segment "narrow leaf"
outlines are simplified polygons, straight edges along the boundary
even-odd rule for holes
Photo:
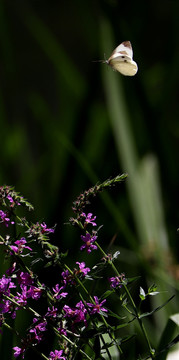
[[[150,312],[148,312],[141,314],[139,318],[141,319],[142,318],[149,316],[158,311],[162,308],[170,301],[174,298],[175,295],[174,295],[171,297],[164,303],[160,306],[156,308]]]

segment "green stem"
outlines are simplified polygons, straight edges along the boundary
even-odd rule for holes
[[[94,305],[95,303],[94,299],[90,296],[88,290],[86,288],[77,276],[75,276],[70,268],[65,264],[65,267],[70,273],[72,275],[76,278],[75,279],[78,283],[83,289],[88,296],[90,300]],[[108,333],[112,340],[115,341],[117,347],[120,353],[122,354],[122,350],[118,344],[117,344],[113,335],[109,332]],[[105,342],[102,336],[102,335],[100,336],[104,346],[105,346],[106,351],[109,357],[110,359],[111,357],[110,353],[108,349],[105,345]],[[102,320],[108,330],[109,330],[109,326],[106,320],[102,314],[100,314]],[[84,304],[85,306],[85,301],[82,296],[83,295],[79,294]],[[103,252],[102,248],[103,255],[106,255],[105,252]],[[96,323],[95,326],[97,327]]]
[[[46,360],[49,360],[48,356],[47,358],[43,353],[41,353],[36,349],[35,348],[35,347],[29,345],[30,348],[34,350],[32,351],[34,351],[40,356]],[[14,332],[15,332],[18,337],[20,337],[19,333],[15,330],[8,324],[5,322],[4,321],[3,326],[5,326],[9,331]]]
[[[154,358],[153,350],[152,349],[147,333],[143,323],[140,318],[138,313],[137,308],[129,291],[125,283],[123,281],[123,286],[128,297],[130,301],[136,317],[141,329],[148,346],[150,353],[152,358]],[[114,262],[109,261],[110,264],[112,268],[118,277],[120,275],[117,269],[113,263]],[[96,240],[95,243],[103,255],[104,256],[106,257],[106,254],[100,246]]]

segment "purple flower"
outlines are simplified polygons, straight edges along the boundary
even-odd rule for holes
[[[58,283],[57,285],[56,283],[55,288],[52,288],[55,294],[52,296],[57,299],[64,298],[69,294],[66,292],[61,292],[64,288],[63,286],[61,287],[60,288]]]
[[[91,314],[95,314],[101,312],[101,311],[105,312],[109,312],[108,311],[106,308],[102,307],[103,305],[106,301],[106,299],[104,299],[100,304],[99,300],[97,296],[94,296],[95,302],[95,304],[91,303],[87,303],[88,307],[90,308],[90,312]]]
[[[15,271],[16,267],[16,263],[15,261],[9,269],[8,268],[6,272],[8,276],[9,274],[9,276]]]
[[[0,280],[0,297],[2,293],[2,295],[6,295],[9,296],[10,294],[10,289],[12,288],[16,288],[16,285],[12,282],[10,277],[6,277],[4,274]]]
[[[87,325],[86,319],[87,311],[82,301],[80,301],[80,302],[76,304],[76,309],[75,313],[76,317],[75,322],[79,322],[83,321],[86,327]]]
[[[22,291],[21,295],[18,291],[17,294],[14,298],[19,305],[21,306],[25,306],[27,303],[27,287],[25,286],[22,287]]]
[[[46,326],[47,326],[47,322],[46,321],[42,322],[38,322],[38,319],[36,318],[34,318],[33,321],[34,324],[37,324],[28,331],[32,334],[33,334],[33,338],[37,340],[39,342],[43,339],[43,335],[42,333],[46,331],[47,331]]]
[[[61,273],[63,279],[64,287],[68,284],[72,284],[75,285],[75,282],[72,274],[70,274],[68,270],[65,270],[65,271]]]
[[[24,358],[24,354],[22,354],[26,351],[24,350],[26,349],[20,348],[17,346],[15,347],[13,347],[14,352],[15,350],[14,355],[15,359],[16,358],[20,355],[22,355],[23,360]]]
[[[83,240],[85,244],[80,247],[80,250],[82,250],[86,249],[87,253],[89,253],[93,250],[96,250],[97,248],[97,246],[93,244],[96,241],[97,237],[98,236],[93,235],[95,236],[93,236],[88,233],[87,232],[85,236],[81,235],[81,239]]]
[[[13,198],[9,195],[7,195],[7,198],[11,204],[14,203],[14,202]]]
[[[57,351],[59,350],[55,350],[54,352],[51,351],[49,355],[49,357],[50,355],[49,360],[56,360],[61,359],[66,360],[66,357],[62,356],[63,352],[63,350]]]
[[[75,308],[71,308],[67,305],[66,304],[63,308],[63,310],[65,313],[64,317],[72,318],[74,323],[78,323],[83,321],[86,327],[87,324],[86,319],[87,311],[82,301],[78,302],[80,303],[77,303]]]
[[[75,275],[82,274],[83,276],[87,275],[88,272],[90,272],[90,268],[87,267],[85,268],[86,265],[85,262],[81,262],[81,263],[79,262],[77,262],[75,263],[79,265],[79,270],[76,270]]]
[[[3,300],[0,304],[1,314],[8,313],[10,314],[12,319],[15,319],[16,315],[15,308],[14,310],[15,306],[11,303],[11,301],[3,299]]]
[[[25,272],[27,273],[23,272],[19,272],[18,275],[18,281],[20,285],[32,285],[33,283],[34,282],[29,273]]]
[[[18,246],[11,245],[11,249],[17,254],[18,254],[22,253],[24,249],[27,249],[31,251],[33,250],[28,246],[25,245],[27,242],[25,238],[23,237],[19,240],[15,241],[15,244]]]
[[[118,287],[121,288],[124,280],[125,280],[125,275],[123,272],[121,275],[114,277],[109,278],[110,284],[111,287],[114,288]]]
[[[83,217],[85,217],[84,226],[88,224],[92,224],[92,226],[97,226],[97,225],[94,221],[96,218],[96,216],[92,217],[93,215],[92,213],[88,213],[87,216],[84,212],[80,215]]]
[[[48,330],[46,328],[47,322],[46,321],[42,322],[39,322],[38,324],[38,320],[39,319],[35,318],[34,317],[33,322],[35,325],[37,322],[37,326],[36,324],[35,327],[37,330],[42,332]]]
[[[1,222],[3,222],[7,228],[9,225],[10,224],[14,224],[14,221],[10,221],[10,219],[7,215],[6,213],[1,210],[0,211],[0,216]]]
[[[41,228],[42,228],[41,232],[43,233],[41,234],[46,233],[54,233],[55,230],[51,228],[47,228],[47,226],[44,222],[40,224]]]
[[[58,309],[56,308],[54,308],[54,305],[51,310],[49,306],[48,308],[48,311],[45,316],[52,318],[56,318],[57,317],[57,313]]]
[[[68,305],[64,305],[63,309],[65,313],[65,317],[71,317],[71,318],[75,316],[75,310],[69,307]]]
[[[29,298],[31,298],[37,300],[41,297],[42,293],[42,289],[39,289],[39,288],[32,285],[27,292],[28,299]]]
[[[67,336],[67,332],[62,326],[57,329],[58,330],[60,334]]]
[[[30,238],[33,237],[37,239],[39,240],[37,241],[42,241],[44,238],[44,236],[49,234],[50,233],[54,233],[55,230],[51,228],[47,228],[47,226],[44,222],[40,224],[37,221],[37,223],[32,225],[27,231],[28,235]]]

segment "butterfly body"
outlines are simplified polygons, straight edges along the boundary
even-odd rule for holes
[[[138,69],[138,67],[135,61],[133,61],[133,53],[131,43],[128,41],[124,41],[126,42],[121,43],[112,53],[108,60],[104,61],[115,70],[126,76],[133,76],[137,73]]]

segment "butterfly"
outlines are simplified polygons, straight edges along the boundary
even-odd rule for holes
[[[119,46],[115,48],[108,60],[106,60],[102,61],[111,67],[115,70],[126,76],[133,76],[137,73],[138,69],[138,67],[135,61],[133,61],[133,52],[132,47],[130,41],[123,41]]]

